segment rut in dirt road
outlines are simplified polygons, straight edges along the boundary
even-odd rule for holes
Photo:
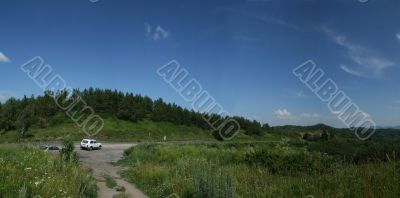
[[[145,194],[133,184],[127,182],[120,177],[119,173],[122,169],[122,167],[112,165],[111,163],[117,161],[122,158],[124,150],[137,144],[121,143],[106,143],[101,150],[95,150],[91,151],[81,150],[79,144],[75,144],[75,149],[78,153],[80,157],[80,163],[84,166],[89,168],[93,170],[93,174],[97,182],[97,185],[99,189],[99,194],[98,194],[100,198],[112,198],[113,196],[122,193],[113,189],[107,188],[104,176],[109,176],[113,178],[116,182],[118,186],[125,188],[125,193],[128,197],[137,198],[148,198]]]

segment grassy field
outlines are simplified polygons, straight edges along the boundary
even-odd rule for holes
[[[28,197],[33,197],[37,195],[41,197],[97,197],[97,190],[96,183],[87,170],[83,170],[77,163],[67,163],[61,160],[59,156],[54,154],[46,153],[40,150],[19,145],[0,145],[0,197],[19,197],[23,198]]]
[[[193,126],[178,125],[168,122],[155,122],[150,120],[146,120],[135,122],[126,121],[111,117],[104,117],[104,122],[105,124],[103,130],[94,137],[97,139],[103,141],[141,142],[153,142],[164,141],[164,137],[165,135],[168,141],[188,141],[192,140],[215,141],[215,139],[211,133],[212,132]],[[59,121],[55,124],[42,128],[36,127],[32,127],[28,133],[27,137],[22,140],[24,141],[51,141],[72,140],[76,141],[87,137],[75,123],[71,122],[65,117],[63,122]],[[0,142],[13,142],[17,141],[17,132],[15,131],[0,132]],[[248,136],[240,132],[235,139],[244,141],[249,140],[256,140],[261,137]],[[262,138],[265,140],[275,140],[280,139],[279,136],[268,134]]]
[[[341,160],[340,158],[318,152],[311,152],[305,147],[294,146],[286,141],[276,143],[235,143],[188,145],[172,145],[144,144],[127,150],[125,158],[118,163],[130,168],[122,174],[128,180],[135,183],[151,197],[165,197],[174,193],[182,197],[305,197],[311,195],[315,197],[400,197],[400,164],[395,160],[376,162],[369,162],[358,164],[348,161]]]
[[[210,132],[191,126],[177,125],[167,122],[154,122],[150,120],[144,120],[136,123],[122,120],[112,117],[104,118],[104,127],[102,131],[96,135],[96,139],[115,141],[162,141],[165,135],[167,136],[167,140],[192,140],[197,139],[210,140],[214,139]],[[34,127],[31,128],[27,137],[23,140],[32,141],[49,141],[66,139],[75,140],[79,140],[87,136],[86,135],[74,122],[69,122],[69,118],[65,118],[65,122],[61,122],[58,124],[51,125],[44,128]],[[16,131],[9,131],[7,132],[0,132],[0,141],[9,141],[11,142],[16,141]]]
[[[218,142],[209,131],[192,126],[178,125],[167,122],[155,122],[146,119],[138,122],[125,121],[109,116],[104,116],[105,125],[103,129],[95,138],[101,141],[144,142],[139,145],[126,151],[125,157],[117,163],[126,166],[127,170],[123,172],[123,177],[139,186],[149,197],[167,197],[173,194],[183,197],[342,197],[400,197],[400,163],[396,154],[400,152],[400,142],[394,132],[388,131],[381,133],[382,138],[365,141],[360,141],[346,129],[335,129],[325,126],[297,127],[293,126],[277,127],[262,136],[250,136],[240,133],[231,141]],[[56,193],[67,194],[73,197],[95,197],[96,189],[89,174],[73,163],[64,164],[58,157],[30,148],[19,148],[9,145],[2,145],[0,149],[0,178],[7,178],[0,182],[0,196],[4,192],[6,196],[23,195],[31,196],[39,194],[48,196]],[[55,123],[42,128],[32,127],[24,139],[17,139],[16,131],[0,132],[0,142],[30,142],[72,140],[79,140],[87,136],[75,124],[64,118],[59,118]],[[182,142],[176,145],[154,143],[164,141],[164,135],[170,141],[188,141],[197,140],[197,144],[190,142]],[[106,179],[109,187],[117,189],[111,178]],[[125,196],[122,189],[120,197]]]

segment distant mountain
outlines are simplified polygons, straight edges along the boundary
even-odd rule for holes
[[[400,129],[400,126],[377,126],[377,129]]]
[[[318,124],[309,126],[303,126],[291,125],[277,126],[274,128],[285,129],[293,130],[304,131],[309,131],[322,130],[326,130],[335,129],[334,127],[321,123]]]

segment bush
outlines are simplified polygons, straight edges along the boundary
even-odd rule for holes
[[[213,132],[212,130],[212,134],[215,139],[219,141],[224,141],[224,138],[221,136],[219,131],[218,130],[214,130]]]
[[[74,145],[72,141],[68,140],[67,140],[63,142],[63,147],[60,153],[60,158],[66,163],[78,163],[79,159],[79,158],[78,154],[74,151]]]
[[[318,153],[312,153],[305,151],[286,154],[279,152],[275,152],[265,149],[257,149],[259,150],[247,152],[243,160],[250,165],[260,165],[267,168],[271,173],[276,174],[283,174],[283,175],[300,173],[301,172],[309,174],[326,172],[332,169],[336,162],[333,157],[329,157],[329,156]]]

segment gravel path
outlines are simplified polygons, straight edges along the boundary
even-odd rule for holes
[[[107,175],[115,179],[117,185],[125,188],[125,193],[128,197],[137,198],[147,198],[147,196],[133,184],[127,182],[119,176],[119,172],[124,169],[121,167],[112,165],[111,162],[115,162],[119,160],[123,155],[123,151],[128,148],[137,145],[132,143],[104,143],[102,150],[95,150],[91,151],[81,150],[79,144],[75,144],[75,149],[78,153],[80,157],[80,163],[84,166],[89,168],[93,170],[93,174],[97,182],[99,190],[99,198],[111,198],[115,195],[120,194],[115,189],[111,189],[107,187],[105,182],[104,175]]]

